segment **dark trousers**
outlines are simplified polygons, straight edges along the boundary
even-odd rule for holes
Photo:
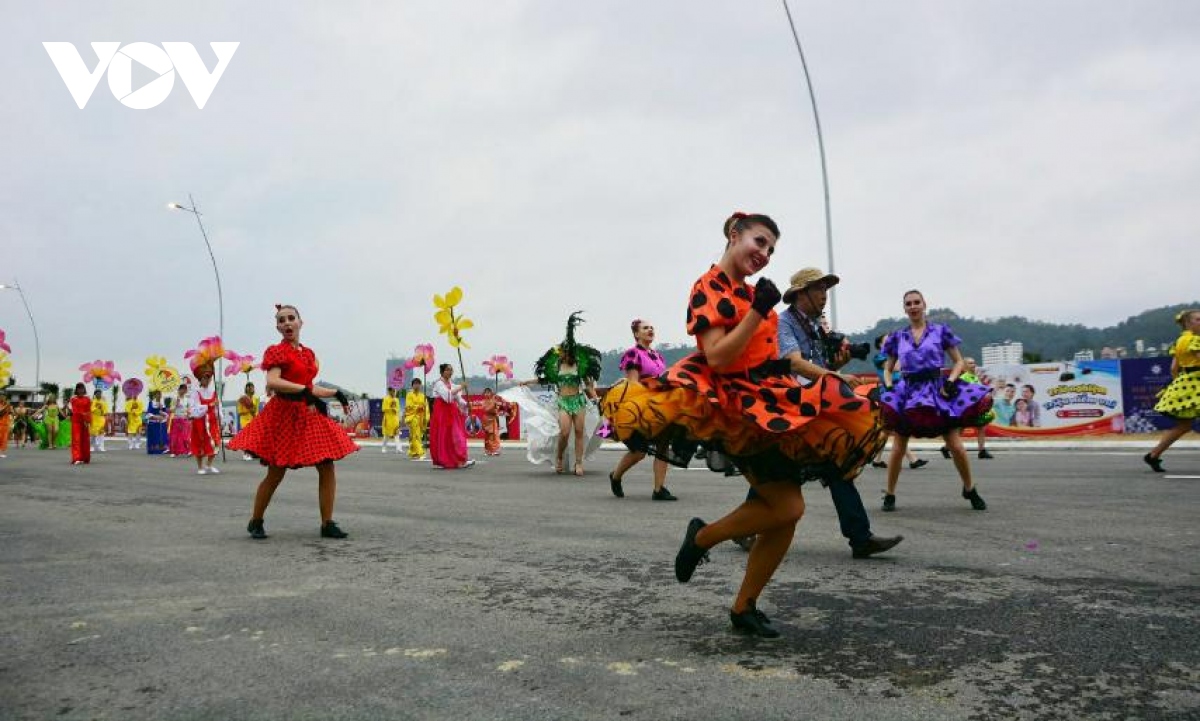
[[[870,522],[859,492],[854,483],[841,480],[832,480],[828,486],[835,509],[837,513],[842,534],[848,539],[851,547],[861,546],[868,542],[871,536]]]

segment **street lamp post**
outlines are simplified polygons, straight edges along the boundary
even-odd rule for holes
[[[213,251],[199,212],[193,197],[189,192],[188,196],[191,207],[175,202],[168,203],[168,208],[192,213],[196,219],[207,249],[214,272],[217,288],[219,319],[218,334],[224,342],[223,319],[223,296],[220,275]],[[214,369],[214,381],[218,398],[218,428],[221,428],[221,417],[224,413],[223,402],[224,383],[221,379],[221,371],[222,359],[218,358]],[[221,447],[222,461],[226,461],[223,439],[217,438]]]
[[[35,383],[36,393],[40,393],[40,341],[33,315],[22,288],[20,286],[18,281],[14,278],[14,282],[10,285],[6,284],[0,284],[0,290],[15,290],[20,297],[31,323],[34,335],[35,345]]]
[[[806,61],[787,1],[782,0],[802,66],[814,117],[821,164],[821,168],[824,193],[824,206],[827,244],[828,270],[830,274],[835,273],[834,264],[829,187],[826,158],[823,140],[822,130],[813,87]],[[836,293],[831,291],[829,297],[830,319],[831,327],[837,329]]]

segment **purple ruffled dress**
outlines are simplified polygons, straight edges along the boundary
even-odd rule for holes
[[[947,399],[940,392],[944,382],[942,368],[946,350],[960,345],[961,341],[946,324],[929,323],[919,342],[914,342],[911,327],[891,333],[881,351],[899,362],[901,373],[891,390],[883,389],[880,396],[881,416],[885,428],[904,436],[938,437],[953,429],[978,425],[981,417],[991,409],[992,398],[986,385],[956,380],[957,395]]]

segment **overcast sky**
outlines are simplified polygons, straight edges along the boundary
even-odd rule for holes
[[[802,72],[781,2],[424,2],[85,2],[21,3],[0,24],[0,244],[0,282],[20,279],[41,332],[42,379],[73,383],[82,361],[112,359],[126,376],[141,376],[146,355],[161,354],[182,366],[182,353],[218,327],[213,269],[193,217],[165,207],[193,193],[204,215],[223,282],[227,345],[258,356],[274,341],[273,302],[299,305],[327,380],[379,394],[386,360],[428,340],[449,355],[434,326],[432,296],[459,284],[466,293],[460,309],[475,321],[465,356],[469,373],[494,353],[508,354],[526,378],[537,355],[561,337],[568,312],[585,310],[582,339],[604,349],[628,345],[632,317],[654,322],[661,342],[683,343],[687,288],[722,252],[721,223],[733,209],[769,213],[783,229],[768,275],[781,286],[803,265],[827,266],[819,156]],[[1008,315],[1105,327],[1145,309],[1195,299],[1200,197],[1200,2],[852,2],[793,2],[792,6],[817,92],[830,170],[839,326],[853,332],[900,313],[903,290],[921,287],[930,304],[978,318]],[[242,43],[204,109],[199,111],[178,77],[172,94],[155,109],[123,107],[103,79],[83,111],[76,106],[41,43],[71,41],[93,68],[92,41],[192,42],[210,69],[216,63],[210,40]],[[33,337],[18,295],[0,291],[0,316],[20,382],[33,382]]]

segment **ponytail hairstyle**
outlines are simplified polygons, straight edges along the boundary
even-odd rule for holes
[[[281,304],[277,303],[273,306],[275,307],[276,317],[280,311],[286,308],[289,308],[295,311],[297,318],[302,317],[297,307],[293,305],[289,304]]]
[[[765,214],[749,214],[739,211],[732,214],[723,224],[723,234],[727,242],[731,242],[733,234],[740,232],[755,224],[760,224],[769,229],[778,240],[782,235],[775,221]]]

